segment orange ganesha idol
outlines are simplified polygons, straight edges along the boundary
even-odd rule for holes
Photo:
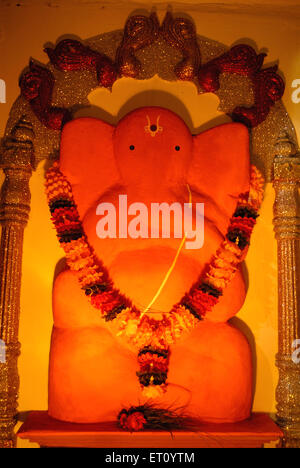
[[[116,419],[119,413],[119,422],[124,428],[130,419],[132,430],[140,430],[147,422],[147,412],[142,410],[153,405],[158,408],[183,407],[186,414],[207,422],[234,422],[249,418],[252,401],[252,359],[250,347],[244,335],[227,321],[240,311],[247,293],[241,265],[245,257],[262,198],[263,180],[257,169],[250,165],[248,129],[240,123],[224,124],[193,137],[183,121],[171,111],[158,107],[143,107],[128,114],[115,127],[95,118],[77,118],[64,127],[61,138],[60,159],[47,171],[46,188],[51,214],[59,241],[65,252],[68,267],[56,277],[53,292],[54,323],[51,342],[49,380],[49,415],[60,420],[85,423]],[[134,415],[121,408],[137,407]]]

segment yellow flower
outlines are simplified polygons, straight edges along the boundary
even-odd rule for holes
[[[126,336],[130,338],[131,337],[135,335],[136,335],[138,327],[137,322],[138,321],[130,320],[125,329],[125,332]]]
[[[164,385],[150,385],[146,387],[143,387],[142,392],[143,396],[144,396],[147,398],[156,398],[161,396],[165,393],[166,389]]]

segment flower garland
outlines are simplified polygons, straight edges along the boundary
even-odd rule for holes
[[[59,241],[64,249],[68,266],[71,270],[76,272],[81,287],[93,306],[98,310],[105,321],[116,321],[119,335],[125,335],[130,342],[140,348],[138,355],[139,370],[137,376],[146,396],[153,397],[165,390],[167,377],[170,351],[169,347],[184,333],[194,328],[213,308],[218,302],[224,290],[233,277],[240,263],[244,260],[263,196],[263,177],[255,166],[251,165],[250,192],[240,195],[235,211],[230,221],[226,236],[209,264],[205,274],[200,276],[198,280],[184,296],[179,303],[175,304],[170,312],[163,314],[159,320],[142,313],[133,305],[129,299],[115,288],[107,270],[96,256],[84,232],[73,196],[71,186],[66,177],[60,172],[57,161],[46,173],[46,192],[53,221]]]

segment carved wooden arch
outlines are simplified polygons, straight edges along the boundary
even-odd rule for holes
[[[284,446],[300,446],[300,366],[292,361],[293,342],[300,338],[299,299],[300,217],[299,206],[300,154],[296,152],[295,132],[281,101],[284,90],[284,83],[275,66],[263,68],[265,54],[258,54],[249,45],[239,44],[229,49],[223,45],[197,35],[194,25],[189,19],[173,17],[169,11],[161,25],[155,13],[130,17],[122,31],[116,31],[85,41],[66,39],[45,50],[51,61],[45,66],[30,60],[29,68],[20,77],[21,95],[12,107],[1,149],[1,165],[5,173],[5,181],[1,190],[0,215],[2,230],[0,253],[0,337],[6,344],[6,363],[0,363],[0,446],[13,447],[15,443],[14,432],[15,417],[17,410],[18,381],[17,360],[20,349],[18,338],[23,232],[29,216],[30,202],[29,180],[32,172],[40,161],[56,157],[59,146],[60,131],[78,105],[87,105],[90,91],[99,86],[110,88],[117,79],[124,76],[142,80],[157,74],[167,81],[178,80],[193,81],[199,92],[213,92],[220,98],[220,108],[234,120],[245,123],[251,132],[253,162],[263,171],[268,181],[273,180],[276,192],[274,225],[278,241],[279,349],[277,360],[280,376],[277,392],[278,421],[285,431]]]

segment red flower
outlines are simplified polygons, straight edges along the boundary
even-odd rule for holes
[[[108,290],[110,291],[105,291],[91,296],[91,302],[94,307],[98,309],[101,309],[102,314],[104,315],[109,312],[110,312],[116,307],[120,306],[122,303],[121,298],[122,300],[122,298],[116,290]]]
[[[127,421],[128,413],[124,411],[124,412],[121,413],[119,417],[119,423],[122,428],[127,428]]]
[[[126,426],[130,431],[137,431],[142,430],[145,424],[146,424],[146,420],[144,417],[143,413],[139,412],[134,412],[127,417]]]
[[[252,218],[246,218],[236,217],[231,219],[230,227],[229,230],[238,229],[242,231],[250,238],[253,228],[256,223],[256,220]]]
[[[197,288],[192,288],[188,294],[184,297],[183,302],[189,304],[194,308],[198,315],[204,316],[211,311],[213,307],[217,304],[219,299],[207,293],[202,291]]]
[[[135,411],[128,413],[128,411],[126,410],[122,410],[119,415],[118,417],[119,421],[119,424],[122,429],[127,429],[131,431],[138,431],[143,429],[147,421],[146,420],[143,413],[139,411]]]

